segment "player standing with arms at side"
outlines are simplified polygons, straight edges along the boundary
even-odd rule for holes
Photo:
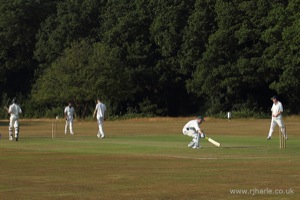
[[[182,130],[183,134],[189,136],[193,138],[191,142],[189,143],[188,147],[193,147],[191,148],[196,149],[201,148],[200,143],[200,138],[205,138],[205,134],[201,131],[200,126],[200,124],[204,121],[205,121],[203,117],[202,116],[198,116],[197,119],[191,120],[187,123],[185,125]]]
[[[19,139],[19,116],[22,112],[22,111],[19,105],[17,105],[17,101],[15,97],[12,101],[12,104],[7,108],[5,107],[8,112],[10,115],[9,132],[9,140],[13,141],[13,127],[15,130],[15,140],[18,141]]]
[[[97,115],[97,122],[99,130],[98,131],[97,137],[100,138],[104,138],[105,136],[103,128],[103,125],[105,116],[106,108],[105,104],[104,104],[99,100],[101,99],[97,99],[97,102],[93,116],[93,118]]]
[[[276,125],[277,123],[279,127],[282,134],[284,134],[286,140],[287,139],[288,139],[285,126],[284,125],[282,118],[283,108],[282,103],[279,101],[277,96],[273,96],[271,99],[273,102],[272,109],[271,107],[272,114],[272,118],[270,128],[268,135],[267,140],[270,140],[272,136],[272,134]]]
[[[69,102],[68,106],[65,107],[64,111],[64,115],[66,120],[65,129],[65,134],[67,134],[68,126],[69,126],[71,136],[72,135],[74,135],[73,126],[73,122],[75,114],[75,112],[74,107],[73,107],[71,102]]]

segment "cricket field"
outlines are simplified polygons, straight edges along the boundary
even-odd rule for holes
[[[105,121],[104,128],[106,135],[104,139],[97,139],[97,121],[75,121],[74,126],[75,135],[64,134],[64,121],[52,119],[21,120],[20,137],[18,142],[8,140],[8,120],[0,120],[0,132],[2,136],[0,143],[0,199],[11,200],[19,199],[32,200],[49,199],[78,200],[84,199],[135,200],[143,199],[147,200],[220,199],[300,199],[300,118],[295,116],[284,118],[289,138],[286,143],[287,149],[279,149],[278,127],[276,128],[271,140],[266,140],[270,124],[270,119],[234,119],[230,120],[208,118],[201,125],[207,136],[221,143],[221,147],[217,147],[205,140],[201,140],[202,149],[191,149],[186,146],[192,139],[182,134],[182,128],[188,120],[194,118],[153,118],[112,121]],[[54,126],[54,134],[52,139],[52,122]],[[55,123],[58,127],[55,134]]]

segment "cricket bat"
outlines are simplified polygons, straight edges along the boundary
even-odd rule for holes
[[[216,146],[220,147],[221,145],[221,144],[214,140],[208,137],[205,137],[208,141]]]

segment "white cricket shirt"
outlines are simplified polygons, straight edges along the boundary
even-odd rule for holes
[[[282,102],[277,101],[276,105],[274,102],[272,108],[271,107],[272,115],[272,116],[275,115],[279,114],[277,113],[279,112],[283,112],[283,107],[281,103]],[[282,118],[282,114],[281,114],[277,116],[278,120],[280,118]]]
[[[101,118],[104,117],[106,109],[106,107],[103,103],[99,103],[97,104],[95,109],[97,110],[97,118]]]
[[[12,115],[18,117],[19,117],[19,114],[23,112],[22,111],[21,109],[17,104],[13,103],[14,104],[10,105],[8,112]]]

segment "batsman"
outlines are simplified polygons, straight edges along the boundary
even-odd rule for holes
[[[17,101],[15,97],[12,101],[12,104],[8,107],[10,108],[5,107],[5,108],[10,115],[9,132],[9,140],[13,140],[13,127],[15,130],[15,140],[18,141],[19,137],[19,116],[22,112],[22,111],[19,105],[17,105]]]
[[[198,116],[197,119],[191,120],[185,124],[185,125],[182,130],[183,134],[193,138],[191,142],[188,145],[188,147],[195,149],[201,148],[200,144],[200,140],[201,138],[205,138],[205,134],[201,131],[200,127],[201,123],[205,121],[203,117],[202,116]]]

